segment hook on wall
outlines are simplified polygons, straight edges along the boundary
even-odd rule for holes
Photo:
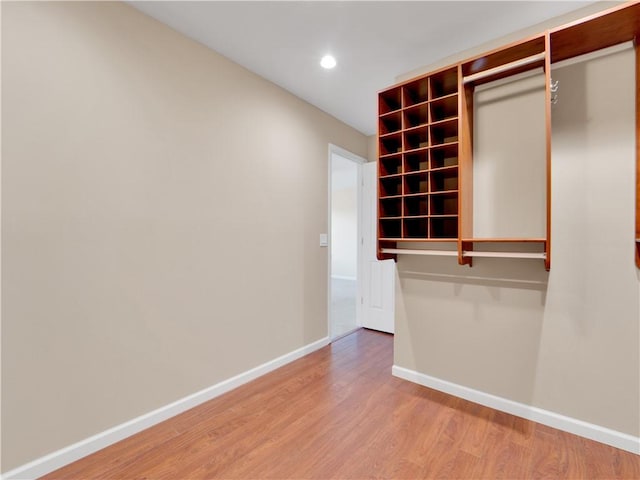
[[[551,103],[552,105],[556,105],[558,101],[559,81],[557,80],[554,82],[552,79],[550,85],[551,99]]]

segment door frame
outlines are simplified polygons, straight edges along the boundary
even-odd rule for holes
[[[352,161],[357,165],[357,214],[358,220],[357,230],[358,244],[357,248],[356,309],[356,329],[362,328],[362,278],[364,257],[362,251],[363,240],[362,236],[363,228],[362,229],[363,221],[362,215],[363,205],[363,180],[362,165],[368,162],[366,159],[334,144],[329,143],[328,148],[328,230],[327,234],[329,239],[327,259],[328,274],[327,277],[327,312],[328,332],[330,343],[352,332],[349,332],[334,338],[333,331],[331,306],[332,296],[331,274],[332,272],[332,247],[331,243],[332,233],[331,215],[332,211],[332,156],[335,154]]]

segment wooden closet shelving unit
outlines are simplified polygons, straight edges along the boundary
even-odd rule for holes
[[[457,67],[441,70],[382,92],[379,97],[379,214],[378,231],[381,248],[394,249],[397,242],[458,241],[458,184],[459,72]]]
[[[399,253],[456,256],[460,265],[471,265],[473,256],[544,259],[546,269],[550,269],[551,249],[551,63],[640,38],[640,2],[633,1],[545,32],[396,85],[379,93],[378,175],[378,259],[396,258]],[[473,238],[473,101],[474,87],[541,67],[545,75],[546,185],[546,236],[542,238]],[[541,244],[540,252],[482,251],[481,246],[487,244]],[[636,263],[640,264],[640,182],[637,180],[636,235]],[[430,242],[449,242],[452,247],[440,250],[424,248]],[[640,145],[640,105],[637,93],[636,144]],[[637,70],[636,85],[640,85],[640,55],[636,44]],[[640,149],[638,145],[636,163],[640,175]],[[407,248],[418,244],[423,248]]]

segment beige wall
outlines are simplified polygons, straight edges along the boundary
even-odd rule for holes
[[[368,144],[367,159],[369,162],[373,162],[377,161],[377,154],[378,156],[377,147],[377,135],[372,135],[368,137]]]
[[[635,173],[634,52],[630,49],[553,71],[553,78],[560,81],[559,103],[553,109],[552,266],[548,274],[539,260],[475,258],[473,268],[458,266],[453,259],[401,256],[398,262],[399,282],[396,297],[395,365],[431,376],[636,436],[640,435],[640,322],[638,273],[634,264]],[[516,132],[528,127],[522,121],[512,124]],[[508,128],[502,133],[506,138],[511,134]]]
[[[473,238],[494,238],[525,237],[542,238],[546,236],[546,171],[545,76],[541,69],[523,77],[510,78],[508,82],[495,82],[476,88],[474,98],[474,111],[473,202]]]
[[[2,471],[9,470],[327,336],[327,250],[318,246],[319,233],[327,231],[328,142],[366,157],[367,138],[299,99],[122,3],[12,3],[2,2]]]

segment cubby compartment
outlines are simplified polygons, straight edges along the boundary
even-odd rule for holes
[[[458,144],[456,143],[446,145],[432,148],[430,152],[431,165],[430,166],[431,169],[437,169],[456,166],[458,165]]]
[[[430,129],[431,145],[435,146],[459,141],[458,140],[458,122],[456,118],[431,125]]]
[[[379,98],[379,115],[383,115],[393,111],[399,110],[402,106],[401,101],[401,93],[402,91],[400,87],[396,87],[380,93]]]
[[[428,208],[429,199],[427,195],[422,195],[418,196],[413,196],[404,198],[404,216],[407,217],[420,216],[424,216],[428,215],[429,206]]]
[[[430,196],[430,207],[429,214],[433,216],[452,215],[458,215],[458,197],[457,193],[443,193],[441,194],[434,194]]]
[[[458,89],[458,79],[457,66],[437,73],[430,76],[430,86],[431,94],[430,98],[434,100],[438,98],[457,93]]]
[[[389,239],[401,238],[402,234],[402,219],[389,219],[381,218],[379,224],[379,232],[380,238]]]
[[[415,239],[416,238],[421,238],[428,239],[428,218],[424,217],[420,217],[418,218],[405,218],[403,222],[404,228],[403,237]]]
[[[381,158],[379,162],[379,176],[382,177],[401,174],[402,172],[402,155],[398,154],[398,155]]]
[[[404,106],[405,108],[416,104],[426,102],[428,98],[429,87],[428,76],[414,81],[404,86],[403,90],[404,98]]]
[[[402,217],[402,199],[398,197],[393,198],[381,198],[379,201],[379,214],[381,218],[398,217]]]
[[[380,137],[379,147],[381,156],[393,154],[401,152],[402,146],[402,137],[400,133],[389,136]]]
[[[429,134],[428,129],[425,127],[411,130],[404,133],[405,151],[413,150],[421,148],[429,147]]]
[[[379,191],[380,197],[384,197],[397,196],[402,195],[402,177],[398,176],[399,177],[391,177],[381,178],[379,184]]]
[[[458,191],[458,172],[457,168],[450,168],[452,169],[447,169],[431,172],[430,176],[431,180],[431,192],[437,192]]]
[[[446,97],[435,100],[430,103],[431,122],[432,123],[458,117],[458,94],[453,94]]]
[[[411,195],[428,193],[428,173],[421,173],[419,174],[411,174],[405,176],[405,180],[404,195]]]
[[[426,149],[415,151],[415,152],[404,154],[404,172],[407,173],[425,171],[429,168],[428,163],[428,150]]]
[[[429,121],[429,107],[427,104],[423,104],[404,110],[405,128],[411,128],[423,125],[426,125]]]
[[[430,237],[433,238],[454,239],[458,237],[458,217],[432,218],[430,220]]]
[[[402,114],[400,110],[396,112],[387,114],[379,118],[379,131],[380,135],[384,135],[400,131],[402,128]]]

